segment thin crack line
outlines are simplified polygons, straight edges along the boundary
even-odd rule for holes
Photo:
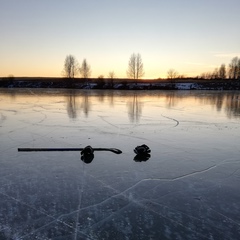
[[[81,190],[78,185],[79,201],[77,210],[77,214],[75,228],[75,234],[74,239],[77,240],[77,236],[79,225],[79,221],[81,206],[83,192],[85,179],[85,173],[86,173],[85,169],[85,165],[83,162],[83,170],[82,179]]]
[[[176,122],[176,125],[173,127],[177,127],[179,125],[179,121],[173,118],[168,117],[163,115],[162,113],[161,116],[163,116],[165,118],[172,120]]]

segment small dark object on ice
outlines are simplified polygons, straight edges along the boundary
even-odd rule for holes
[[[94,149],[90,146],[86,146],[81,152],[81,160],[86,163],[89,164],[87,163],[91,163],[94,158]]]
[[[135,158],[134,156],[134,161],[139,162],[141,162],[149,160],[150,156],[151,157],[150,153],[151,151],[149,147],[147,145],[143,144],[144,145],[138,146],[134,149],[134,151],[136,154]]]
[[[138,155],[149,154],[151,151],[149,147],[147,145],[143,144],[144,145],[138,146],[134,149],[134,152]]]
[[[81,155],[86,154],[93,154],[94,153],[94,149],[90,146],[86,146],[81,152]]]

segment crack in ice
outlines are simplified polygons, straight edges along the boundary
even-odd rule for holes
[[[173,118],[165,116],[162,114],[160,115],[163,116],[165,118],[172,120],[176,122],[176,125],[173,127],[177,127],[179,125],[179,121]]]
[[[82,198],[84,186],[86,176],[85,178],[86,171],[85,170],[85,165],[83,162],[83,169],[82,180],[81,189],[80,189],[78,184],[78,191],[79,199],[77,211],[76,221],[75,230],[74,240],[77,240],[77,236],[79,235],[77,235],[79,227],[79,221],[80,213]]]
[[[26,206],[46,216],[54,220],[49,223],[44,225],[45,227],[51,224],[56,221],[57,222],[58,222],[72,229],[75,229],[75,231],[79,231],[77,230],[67,223],[52,216],[47,213],[46,211],[38,209],[18,199],[8,195],[2,192],[0,192],[0,194],[11,199],[16,202]],[[81,231],[78,232],[85,235],[85,233]],[[36,229],[32,232],[34,232],[38,229]],[[27,234],[29,235],[32,233]],[[40,229],[42,227],[41,225]],[[22,237],[19,238],[22,239]]]

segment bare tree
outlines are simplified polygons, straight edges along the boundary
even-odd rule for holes
[[[139,53],[137,54],[133,53],[130,57],[128,65],[127,76],[130,78],[134,79],[138,79],[144,76],[145,73],[144,72],[142,59],[140,54]]]
[[[91,70],[90,66],[87,62],[86,59],[84,59],[81,66],[79,70],[80,70],[80,72],[81,76],[85,79],[89,78],[91,74]]]
[[[238,76],[239,81],[240,79],[240,57],[238,60],[238,74],[237,72]]]
[[[183,74],[178,74],[178,78],[181,79],[183,79],[187,77]]]
[[[226,79],[226,69],[225,64],[222,64],[219,69],[219,71],[218,75],[220,79]]]
[[[201,78],[206,79],[211,79],[212,77],[212,73],[210,72],[206,72],[201,74]]]
[[[114,71],[110,71],[108,75],[108,78],[113,79],[115,78],[115,72]]]
[[[144,72],[142,60],[141,55],[138,53],[136,57],[136,79],[138,79],[144,76],[145,73]]]
[[[211,78],[214,79],[218,79],[219,77],[219,69],[217,68],[215,68],[213,72],[212,73],[212,74]]]
[[[108,75],[109,80],[110,79],[109,83],[110,81],[110,86],[113,87],[113,83],[114,81],[115,75],[114,71],[110,71]]]
[[[79,67],[78,61],[76,59],[73,55],[67,55],[65,59],[64,65],[63,74],[66,78],[74,79],[75,75],[77,75]]]
[[[229,78],[232,79],[237,79],[238,77],[238,71],[239,73],[238,65],[239,61],[238,57],[234,57],[231,61],[231,63],[229,65]]]
[[[169,71],[167,73],[167,78],[170,79],[174,79],[178,77],[178,75],[177,71],[173,69],[169,69]]]
[[[175,85],[176,79],[179,75],[178,75],[177,71],[176,71],[173,69],[169,69],[168,73],[167,71],[168,77],[169,81],[170,79],[171,87],[174,88],[175,88],[176,84]]]

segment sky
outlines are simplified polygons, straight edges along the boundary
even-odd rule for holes
[[[132,53],[140,53],[144,64],[145,78],[153,79],[166,77],[169,69],[175,69],[179,74],[191,77],[200,75],[204,72],[212,71],[223,63],[228,65],[233,57],[240,56],[240,33],[239,29],[240,17],[239,11],[240,7],[240,0],[98,0],[0,0],[0,78],[12,75],[16,77],[61,77],[65,59],[68,54],[74,55],[80,65],[85,58],[90,65],[92,72],[91,78],[101,76],[107,77],[110,71],[114,71],[116,77],[125,79],[129,59]]]

